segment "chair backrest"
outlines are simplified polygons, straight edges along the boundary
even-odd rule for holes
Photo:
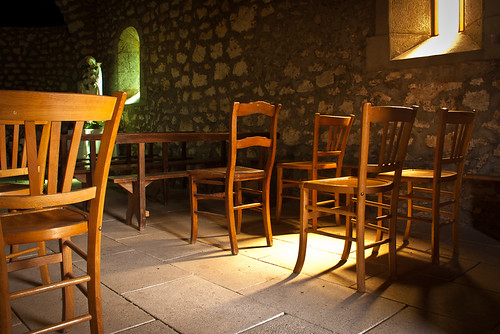
[[[418,109],[416,106],[411,108],[395,106],[373,106],[369,103],[364,103],[363,108],[361,145],[360,148],[359,171],[360,179],[370,173],[378,174],[378,173],[394,171],[398,178],[400,177],[414,120]],[[376,158],[377,162],[370,161],[370,158]]]
[[[0,177],[7,177],[23,175],[27,175],[28,171],[26,161],[26,152],[25,145],[23,145],[22,134],[22,122],[8,121],[4,121],[0,123]],[[20,147],[22,154],[21,159],[19,159],[19,155]]]
[[[115,92],[114,97],[80,94],[21,91],[0,91],[0,124],[7,121],[22,122],[24,126],[30,196],[1,196],[0,201],[0,208],[7,209],[33,209],[78,203],[91,199],[89,224],[100,224],[102,220],[102,211],[111,157],[126,95],[120,92]],[[88,120],[106,121],[95,172],[93,186],[85,189],[72,190],[73,175],[84,122]],[[73,133],[69,150],[66,157],[60,156],[60,141],[63,124],[73,129]],[[42,124],[41,132],[37,124]]]
[[[277,140],[277,128],[278,114],[282,104],[273,105],[263,101],[256,102],[244,103],[235,102],[232,109],[230,128],[229,153],[227,169],[227,175],[228,179],[233,179],[235,167],[238,163],[237,159],[239,150],[247,149],[253,147],[258,147],[265,148],[267,153],[264,159],[264,169],[269,183],[273,166],[275,157]],[[254,129],[259,131],[255,131],[256,135],[251,134],[241,138],[238,134],[238,125],[247,124],[244,119],[252,117],[251,116],[255,117],[259,115],[267,119],[261,123],[268,123],[269,127],[264,130],[260,129]],[[256,121],[253,117],[251,124]]]
[[[436,140],[436,145],[434,161],[434,179],[438,179],[444,166],[450,165],[454,166],[454,170],[460,178],[463,173],[469,143],[476,118],[477,112],[473,111],[454,111],[444,108],[440,108],[439,113],[438,130]]]
[[[314,129],[313,146],[312,175],[312,179],[318,179],[318,162],[324,161],[331,162],[336,162],[336,177],[341,176],[342,165],[348,138],[354,119],[354,115],[345,116],[329,115],[317,113],[315,115]]]

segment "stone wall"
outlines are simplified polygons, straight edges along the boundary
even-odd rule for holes
[[[12,28],[0,28],[0,89],[17,89],[47,91],[73,91],[76,87],[76,75],[75,71],[76,65],[74,51],[69,42],[69,35],[66,27],[20,28]]]
[[[166,131],[175,130],[220,131],[227,129],[228,117],[233,101],[265,100],[284,104],[279,119],[280,140],[278,145],[277,160],[308,159],[311,155],[313,116],[316,112],[345,115],[353,113],[357,118],[349,140],[346,162],[354,162],[357,156],[361,107],[365,101],[378,105],[420,105],[420,109],[408,151],[407,165],[431,167],[437,119],[436,108],[443,106],[453,109],[476,109],[479,113],[465,173],[500,176],[497,166],[500,162],[500,59],[434,65],[397,70],[366,71],[366,39],[375,32],[375,0],[174,0],[170,1],[120,0],[87,3],[75,0],[56,0],[67,22],[73,58],[78,60],[87,55],[93,55],[102,65],[106,94],[115,89],[117,44],[121,31],[132,25],[138,30],[141,43],[141,103],[126,106],[121,131]],[[12,68],[23,67],[9,49],[1,48],[3,65]],[[0,80],[1,88],[35,89],[29,82]],[[71,91],[75,83],[65,81],[73,76],[71,64],[64,64],[61,71],[68,71],[59,88]],[[56,54],[66,54],[68,46],[38,44],[33,46],[41,50],[58,48]],[[50,79],[45,79],[36,88],[51,90]],[[2,41],[5,32],[0,30]]]

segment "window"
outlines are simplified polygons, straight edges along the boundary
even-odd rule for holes
[[[126,104],[138,103],[140,99],[140,41],[138,31],[133,27],[128,27],[121,33],[118,45],[118,68],[117,72],[118,86],[118,90],[126,92],[127,96]]]
[[[465,0],[434,0],[430,2],[430,12],[421,14],[430,18],[425,21],[431,23],[425,31],[430,32],[430,36],[416,46],[394,57],[395,60],[402,59],[406,59],[431,56],[459,52],[478,50],[481,49],[481,35],[476,34],[468,35],[470,29],[465,30]],[[480,20],[475,20],[479,22],[479,30],[480,28]],[[393,14],[398,15],[398,10]],[[469,17],[473,13],[468,13]],[[476,3],[481,2],[476,0]]]
[[[366,60],[367,70],[378,70],[390,68],[404,68],[475,60],[500,58],[500,44],[496,42],[500,25],[500,1],[496,0],[376,0],[375,15],[375,34],[367,38]]]

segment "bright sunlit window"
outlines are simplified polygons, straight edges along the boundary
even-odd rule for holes
[[[464,18],[464,0],[434,0],[433,31],[433,36],[414,48],[400,55],[397,59],[401,59],[414,58],[451,53],[468,41],[466,37],[462,35]]]
[[[463,18],[464,12],[463,8],[464,4],[463,0],[435,0],[434,8],[436,13],[435,16],[434,28],[435,30],[434,35],[450,37],[454,38],[458,33],[463,31],[463,24],[464,20]]]

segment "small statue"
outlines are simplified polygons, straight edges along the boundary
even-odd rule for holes
[[[101,64],[96,61],[94,57],[86,56],[79,64],[78,66],[82,74],[81,79],[78,83],[78,92],[87,94],[102,95],[102,79]]]

